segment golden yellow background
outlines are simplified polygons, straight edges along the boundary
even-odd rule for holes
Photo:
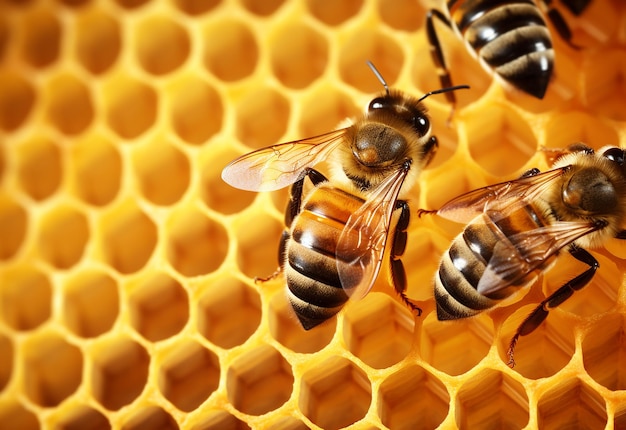
[[[302,331],[285,303],[281,279],[258,285],[252,279],[273,273],[287,190],[263,195],[232,189],[219,179],[225,163],[252,149],[322,133],[359,112],[382,87],[364,63],[371,59],[391,86],[417,96],[440,87],[423,30],[425,10],[442,2],[363,0],[328,1],[196,0],[0,0],[0,428],[104,429],[373,428],[560,428],[578,425],[585,428],[626,428],[625,246],[615,239],[594,254],[602,266],[590,285],[550,315],[546,323],[519,342],[514,371],[506,367],[506,346],[517,325],[542,297],[585,268],[566,256],[517,304],[466,321],[441,323],[435,317],[431,282],[440,255],[462,227],[433,217],[412,220],[404,263],[409,277],[408,295],[419,301],[425,313],[416,319],[382,281],[363,301],[349,304],[337,319],[309,332]],[[626,146],[626,8],[621,0],[595,0],[578,19],[559,6],[573,30],[578,51],[555,37],[556,73],[544,101],[507,89],[485,72],[454,34],[438,25],[455,84],[471,84],[471,90],[456,92],[459,102],[451,124],[446,124],[451,108],[440,95],[426,100],[441,148],[411,195],[412,208],[435,208],[461,192],[518,175],[529,167],[547,168],[543,147],[560,148],[580,140],[596,148],[606,145]]]

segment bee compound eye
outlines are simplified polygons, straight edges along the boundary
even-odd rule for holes
[[[369,104],[368,109],[369,111],[384,108],[388,106],[388,103],[385,98],[381,97],[377,97],[372,100]]]
[[[623,149],[617,147],[611,148],[610,148],[606,150],[602,155],[611,161],[615,162],[620,165],[620,166],[624,164],[624,157],[625,159],[624,151]]]
[[[426,116],[422,115],[418,115],[414,117],[413,122],[413,128],[417,131],[420,136],[425,136],[423,135],[427,134],[430,129],[430,122]]]

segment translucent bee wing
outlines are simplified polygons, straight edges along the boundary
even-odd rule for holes
[[[392,217],[399,192],[410,167],[408,162],[403,167],[387,178],[375,189],[361,207],[350,216],[339,238],[336,253],[337,268],[342,287],[348,296],[352,299],[360,299],[366,295],[372,287],[380,271]]]
[[[578,239],[598,229],[597,225],[587,222],[557,222],[551,225],[516,234],[509,237],[507,241],[499,241],[494,248],[493,253],[477,286],[477,291],[482,294],[490,294],[507,287],[523,279],[533,271],[537,269],[563,248]]]
[[[296,141],[280,144],[260,149],[244,155],[236,159],[225,167],[222,172],[222,179],[231,186],[244,190],[253,191],[271,191],[280,189],[290,185],[297,181],[304,170],[317,164],[327,158],[329,153],[340,143],[348,128],[344,128],[321,135]]]
[[[503,218],[533,199],[538,195],[545,191],[552,182],[563,175],[570,167],[566,166],[533,175],[480,188],[461,195],[445,203],[436,213],[442,217],[460,223],[467,223],[487,210],[499,211],[499,219]]]

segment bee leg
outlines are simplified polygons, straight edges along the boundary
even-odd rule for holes
[[[290,237],[289,230],[294,218],[300,213],[302,201],[303,187],[305,178],[308,177],[314,186],[327,181],[326,177],[315,169],[307,168],[302,173],[300,177],[292,186],[290,190],[290,197],[285,214],[285,229],[282,234],[279,247],[278,256],[279,266],[272,274],[267,277],[256,277],[254,282],[265,282],[275,278],[281,274],[284,266],[286,250],[286,245]]]
[[[400,215],[397,223],[395,229],[391,251],[390,262],[392,281],[394,288],[402,300],[414,313],[415,311],[419,317],[422,312],[418,305],[408,298],[405,293],[407,282],[405,269],[400,259],[406,249],[407,239],[407,230],[410,219],[410,209],[407,201],[397,200],[395,209],[400,210]]]
[[[437,71],[442,87],[443,88],[447,88],[452,86],[452,82],[449,70],[446,63],[442,47],[437,34],[434,24],[434,19],[436,18],[452,30],[452,25],[449,19],[441,12],[435,9],[431,9],[426,16],[426,32],[430,46],[430,52],[433,62],[438,70]],[[445,95],[448,101],[452,106],[452,111],[454,111],[454,107],[456,104],[456,98],[453,91],[445,92]]]
[[[615,237],[622,240],[626,239],[626,230],[622,230],[618,232]]]
[[[551,5],[552,1],[550,0],[542,0],[543,5],[547,8],[547,16],[549,20],[562,39],[571,47],[575,49],[580,49],[580,47],[572,42],[572,34],[568,24],[567,23],[560,12]]]
[[[587,7],[591,0],[561,0],[561,4],[562,2],[574,15],[579,16],[584,10]]]
[[[508,351],[508,364],[511,368],[515,366],[514,355],[514,350],[519,337],[529,334],[535,330],[546,318],[550,310],[557,307],[570,297],[577,291],[581,289],[590,282],[599,266],[598,261],[587,251],[575,245],[571,245],[568,250],[573,257],[589,266],[589,268],[577,276],[566,283],[545,299],[537,306],[522,323],[518,328],[510,343]]]

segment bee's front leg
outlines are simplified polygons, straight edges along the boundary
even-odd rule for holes
[[[422,311],[414,302],[407,297],[405,293],[407,284],[406,273],[403,265],[400,259],[406,248],[408,234],[407,231],[410,219],[410,209],[407,201],[398,200],[396,203],[396,208],[400,213],[395,229],[391,251],[390,262],[392,281],[394,287],[396,291],[400,296],[402,300],[409,308],[420,316]]]

